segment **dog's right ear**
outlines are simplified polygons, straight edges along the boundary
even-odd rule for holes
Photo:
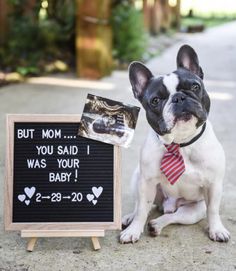
[[[135,61],[136,62],[132,62],[129,66],[129,77],[132,88],[135,98],[139,99],[139,101],[142,97],[144,93],[149,81],[153,76],[150,70],[143,64]]]

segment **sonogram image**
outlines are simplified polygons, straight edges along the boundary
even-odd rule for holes
[[[101,97],[89,94],[88,94],[86,102],[82,116],[78,134],[81,136],[108,143],[121,146],[128,147],[132,140],[137,121],[138,116],[140,109],[139,107],[126,104]]]

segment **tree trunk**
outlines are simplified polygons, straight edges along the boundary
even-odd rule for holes
[[[7,0],[0,0],[0,44],[4,44],[6,40],[7,31],[8,27],[8,21],[7,23],[9,9],[8,5]]]
[[[175,7],[175,17],[174,26],[179,30],[180,30],[181,22],[181,0],[177,0],[177,3]]]
[[[82,0],[77,0],[76,29],[76,61],[77,75],[84,78],[97,79],[109,74],[112,69],[112,33],[111,26],[109,22],[111,10],[111,1],[109,0],[92,1]]]
[[[164,0],[160,0],[161,5],[162,9],[162,19],[161,28],[163,31],[167,31],[170,28],[171,24],[171,11],[170,7],[168,3],[168,1]]]
[[[162,20],[162,7],[160,1],[161,0],[155,0],[154,4],[152,8],[151,19],[151,29],[150,29],[152,34],[155,35],[156,35],[160,32],[161,28]]]
[[[143,0],[143,11],[144,25],[147,30],[150,31],[150,9],[148,5],[148,0]]]

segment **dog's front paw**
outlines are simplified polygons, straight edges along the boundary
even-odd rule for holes
[[[131,223],[132,222],[134,217],[134,213],[131,213],[122,217],[122,229],[124,229],[128,227]]]
[[[131,224],[130,226],[121,232],[120,237],[120,243],[124,244],[129,243],[134,243],[138,241],[140,237],[142,231],[137,225],[133,225]]]
[[[228,242],[230,238],[230,234],[228,230],[222,225],[220,225],[220,226],[212,228],[209,229],[209,238],[214,241],[223,242]]]

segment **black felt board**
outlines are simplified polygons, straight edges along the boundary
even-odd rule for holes
[[[114,155],[114,146],[112,145],[81,137],[77,136],[79,124],[73,123],[22,123],[16,122],[14,129],[14,164],[13,187],[13,223],[38,222],[113,222],[113,211],[114,201],[113,197]],[[79,167],[76,174],[76,165],[72,168],[59,169],[57,159],[79,159]],[[65,182],[49,182],[49,173],[63,173],[71,173],[69,181]],[[27,160],[31,159],[46,159],[47,168],[29,168]],[[38,154],[36,146],[53,146],[53,155],[48,155]],[[62,150],[65,147],[75,146],[77,154],[58,154],[58,145]],[[53,138],[42,138],[42,130],[47,131],[47,129],[51,131],[47,135],[48,137],[53,136]],[[32,135],[25,129],[34,129],[33,138],[23,138]],[[55,130],[60,132],[55,137]],[[95,196],[101,194],[98,198]],[[22,132],[24,128],[25,133]],[[94,186],[94,193],[92,190]],[[101,193],[101,186],[103,190]]]

